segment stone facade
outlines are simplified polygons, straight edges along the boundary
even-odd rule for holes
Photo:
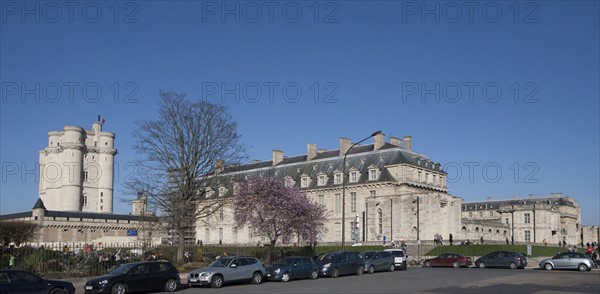
[[[580,210],[579,205],[573,197],[565,196],[558,192],[546,197],[540,197],[516,198],[508,200],[490,200],[479,202],[466,202],[462,204],[462,218],[463,226],[461,230],[461,238],[468,239],[473,242],[479,242],[481,238],[491,242],[508,242],[523,243],[554,244],[565,241],[569,245],[579,244],[581,240],[580,233]]]
[[[101,213],[61,211],[53,211],[45,209],[43,201],[39,198],[31,212],[26,212],[4,215],[0,215],[0,221],[24,221],[36,223],[40,228],[39,234],[35,240],[30,241],[30,244],[56,247],[66,245],[73,247],[82,247],[89,244],[94,245],[133,247],[138,247],[143,243],[151,245],[160,243],[161,231],[156,229],[160,226],[156,217],[151,214],[133,215],[124,215]]]
[[[76,211],[100,213],[113,213],[113,191],[114,157],[117,152],[114,148],[115,133],[101,131],[103,126],[99,123],[94,123],[91,130],[85,130],[80,127],[66,126],[63,131],[52,131],[48,133],[48,146],[39,152],[40,176],[39,196],[49,210],[58,211]]]
[[[63,131],[52,131],[48,133],[48,146],[39,153],[40,173],[39,197],[31,211],[4,215],[0,215],[0,221],[23,221],[34,222],[40,226],[40,235],[31,243],[52,246],[67,244],[71,246],[118,244],[118,246],[138,246],[142,243],[149,244],[159,244],[162,230],[157,218],[151,213],[147,213],[147,198],[141,194],[133,202],[132,213],[128,215],[113,214],[113,175],[114,157],[117,152],[114,148],[114,133],[104,132],[100,123],[94,123],[90,131],[79,127],[65,126]]]
[[[285,158],[282,151],[274,150],[272,160],[225,168],[220,175],[223,179],[221,187],[214,187],[216,197],[230,197],[234,195],[238,182],[258,177],[269,176],[281,178],[291,185],[295,185],[305,192],[313,201],[325,205],[331,214],[325,226],[327,230],[320,237],[320,243],[340,243],[342,239],[343,199],[345,193],[345,242],[351,244],[352,229],[357,226],[359,230],[358,241],[364,243],[378,243],[395,240],[432,240],[435,234],[447,235],[451,233],[457,235],[460,231],[460,210],[463,199],[447,193],[446,176],[439,163],[434,162],[424,155],[411,150],[412,138],[408,136],[403,139],[391,137],[387,143],[383,134],[377,134],[374,138],[374,144],[352,146],[350,139],[340,138],[340,149],[326,151],[318,150],[315,144],[308,144],[306,155]],[[253,244],[266,241],[264,237],[251,235],[247,230],[235,232],[231,206],[226,206],[222,211],[196,225],[196,237],[205,244],[224,243],[246,243]]]

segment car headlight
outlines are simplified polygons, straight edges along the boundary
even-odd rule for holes
[[[105,280],[100,281],[99,284],[100,285],[104,285],[108,283],[108,280],[105,279]]]
[[[328,264],[324,264],[323,267],[326,268],[330,267],[331,265],[331,263],[326,263]]]
[[[210,273],[206,272],[204,272],[200,274],[200,276],[204,276],[205,277],[210,275]]]
[[[281,270],[279,269],[281,268],[277,268],[274,272],[275,274],[279,274]]]

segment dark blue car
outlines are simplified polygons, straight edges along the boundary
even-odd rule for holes
[[[272,265],[266,268],[267,272],[267,279],[272,280],[286,282],[292,279],[300,279],[305,278],[318,279],[318,268],[315,261],[308,257],[293,256],[291,257],[286,257],[281,259]]]
[[[16,270],[0,270],[0,293],[19,293],[38,294],[36,293],[45,294],[71,294],[75,293],[75,289],[72,283],[64,281],[50,280],[46,280],[28,271]]]

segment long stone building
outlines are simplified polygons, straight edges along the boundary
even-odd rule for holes
[[[564,196],[560,193],[554,193],[545,197],[535,197],[531,195],[526,198],[515,198],[508,200],[490,200],[475,202],[466,202],[462,204],[462,225],[460,237],[464,239],[480,243],[481,237],[484,241],[499,242],[537,243],[556,244],[563,243],[572,245],[579,244],[583,239],[582,233],[584,228],[581,224],[579,203],[572,197]]]
[[[339,149],[326,151],[318,150],[315,144],[307,144],[307,155],[285,157],[282,151],[274,150],[272,160],[225,168],[221,174],[230,181],[222,181],[223,185],[215,188],[215,193],[222,197],[229,197],[235,194],[237,185],[236,181],[243,181],[258,177],[269,176],[280,178],[304,191],[313,201],[325,205],[331,213],[326,225],[327,231],[320,238],[322,243],[338,243],[342,242],[343,194],[343,182],[345,179],[345,217],[346,223],[345,230],[346,242],[351,242],[352,228],[359,227],[358,241],[365,243],[389,241],[430,239],[436,234],[447,235],[451,233],[458,234],[461,228],[461,198],[448,194],[446,183],[446,173],[441,169],[442,165],[411,149],[411,137],[407,136],[402,139],[391,137],[387,143],[383,134],[376,134],[373,144],[358,145],[351,149],[352,143],[348,138],[340,138]],[[247,231],[235,232],[231,207],[225,207],[222,212],[216,214],[207,221],[198,222],[196,236],[204,243],[255,243],[265,241],[262,236],[253,236]],[[344,156],[347,152],[346,165],[343,166]],[[342,176],[345,170],[347,177]]]
[[[412,137],[396,138],[391,136],[387,143],[383,134],[375,134],[373,144],[355,145],[347,138],[339,138],[339,148],[334,150],[319,150],[315,144],[307,144],[307,154],[287,157],[282,151],[273,150],[273,159],[226,167],[219,161],[215,169],[221,176],[220,186],[214,188],[209,197],[234,197],[240,183],[257,177],[274,176],[299,187],[314,201],[326,206],[331,214],[319,242],[338,244],[342,241],[343,205],[345,201],[345,239],[347,244],[352,243],[353,229],[358,228],[357,242],[368,244],[396,241],[432,243],[435,235],[440,235],[447,241],[451,233],[456,243],[467,240],[478,243],[482,238],[486,242],[544,243],[557,244],[563,241],[570,245],[599,241],[600,227],[581,226],[579,205],[574,198],[557,193],[542,197],[533,197],[465,202],[459,197],[450,194],[446,182],[446,174],[440,164],[412,149]],[[114,133],[102,131],[102,124],[94,123],[91,130],[69,126],[62,131],[48,132],[48,145],[40,153],[40,186],[38,198],[31,211],[0,215],[0,221],[31,221],[40,225],[41,231],[35,243],[48,245],[65,244],[80,246],[87,244],[118,244],[122,246],[139,246],[141,242],[155,244],[169,239],[170,229],[162,233],[155,216],[147,211],[147,199],[141,194],[133,202],[132,213],[125,215],[113,214],[113,174],[114,156],[118,153],[114,147]],[[262,236],[254,236],[247,230],[234,231],[232,206],[225,206],[217,213],[186,231],[186,242],[209,244],[254,244],[268,241]]]

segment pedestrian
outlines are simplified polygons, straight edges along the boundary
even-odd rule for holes
[[[14,269],[16,264],[16,258],[14,254],[12,253],[10,254],[9,263],[9,269]]]
[[[450,232],[449,237],[449,242],[452,247],[453,244],[453,236]]]
[[[509,240],[507,236],[506,239],[506,245],[509,245]]]
[[[480,244],[483,245],[484,243],[484,239],[482,235],[480,238]]]
[[[122,261],[121,255],[120,252],[121,250],[119,249],[115,255],[114,257],[115,257],[116,266],[119,267],[121,265]]]

